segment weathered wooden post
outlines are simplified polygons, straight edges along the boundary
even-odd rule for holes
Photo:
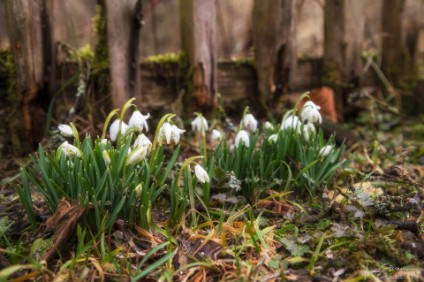
[[[407,52],[402,29],[402,19],[405,6],[405,0],[393,0],[389,1],[383,1],[382,16],[382,31],[383,35],[382,46],[382,69],[390,81],[394,82],[395,85],[399,83],[400,76],[404,70],[406,72],[406,60]]]
[[[48,84],[50,79],[54,76],[53,70],[55,61],[52,33],[52,3],[48,0],[36,0],[32,1],[22,0],[5,0],[5,5],[8,31],[10,42],[10,48],[13,54],[16,73],[16,92],[14,102],[10,110],[15,112],[10,118],[9,124],[14,153],[24,153],[32,150],[35,145],[40,141],[41,137],[44,133],[44,116],[41,104],[47,102],[41,100],[50,98],[48,92],[52,89]],[[43,89],[42,96],[40,91]]]
[[[297,14],[296,7],[298,0],[263,1],[255,0],[253,11],[253,36],[255,47],[255,66],[257,71],[259,98],[260,102],[265,106],[269,106],[278,99],[279,96],[288,90],[291,74],[295,71],[297,59],[296,56],[295,35]]]
[[[329,0],[325,1],[324,16],[324,83],[334,89],[337,115],[339,120],[343,121],[343,112],[347,91],[359,85],[361,76],[361,71],[363,66],[362,51],[362,47],[364,36],[364,25],[365,21],[364,12],[364,0]]]
[[[107,37],[107,43],[111,81],[111,98],[112,106],[116,108],[120,107],[129,99],[133,97],[137,98],[138,103],[141,101],[140,66],[139,54],[140,44],[140,33],[143,23],[143,13],[142,0],[100,0],[101,5],[105,9]]]
[[[415,110],[414,108],[416,114],[424,114],[424,15],[424,2],[420,2],[419,13],[421,16],[419,19],[418,25],[419,29],[415,49],[416,50],[414,59],[415,63],[416,80],[416,86],[414,98]]]
[[[209,113],[216,103],[217,81],[217,57],[215,44],[216,40],[216,17],[215,0],[180,0],[180,19],[181,49],[183,53],[188,61],[188,73],[181,74],[186,76],[185,87],[186,94],[185,105],[189,111],[193,108]]]

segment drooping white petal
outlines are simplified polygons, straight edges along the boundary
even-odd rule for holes
[[[322,123],[322,119],[321,115],[319,111],[320,110],[320,106],[317,105],[311,101],[309,101],[305,103],[302,109],[301,116],[302,121],[305,122],[313,122],[311,123],[317,122]]]
[[[76,147],[70,144],[66,141],[60,146],[60,147],[62,151],[66,156],[71,157],[80,157],[82,156],[82,152]]]
[[[194,170],[196,177],[199,181],[199,182],[203,183],[211,181],[208,174],[203,167],[197,164],[196,164],[194,168]]]
[[[172,136],[174,143],[174,144],[178,144],[180,139],[180,135],[186,131],[184,130],[179,128],[175,125],[172,125]]]
[[[245,130],[240,130],[235,139],[235,147],[237,147],[241,144],[247,147],[249,147],[250,143],[249,136],[248,132]]]
[[[134,142],[133,146],[134,148],[144,146],[152,146],[152,143],[146,135],[142,134],[140,134],[136,139]]]
[[[294,115],[290,115],[284,120],[281,126],[281,129],[284,130],[290,128],[292,128],[299,129],[302,123],[301,122],[298,118],[298,117]]]
[[[310,137],[315,134],[316,134],[316,130],[314,125],[313,124],[308,122],[308,123],[303,125],[303,135],[306,141],[309,141]]]
[[[167,144],[170,144],[171,140],[172,132],[172,126],[170,123],[166,122],[164,123],[163,123],[160,129],[158,136],[158,140],[159,142],[163,142],[164,139]]]
[[[192,130],[195,131],[202,132],[208,130],[208,123],[206,119],[203,116],[199,115],[191,122],[192,128]]]
[[[266,121],[264,125],[264,128],[268,130],[273,130],[274,128],[273,124],[271,122],[267,121]]]
[[[141,130],[146,129],[146,133],[149,130],[147,120],[148,119],[150,118],[150,114],[148,113],[147,115],[143,115],[140,111],[136,110],[137,111],[134,111],[129,121],[129,126],[132,127],[136,127],[140,129]]]
[[[213,130],[212,131],[212,139],[216,141],[220,141],[222,139],[222,135],[221,132],[215,129]]]
[[[63,124],[62,124],[58,126],[58,128],[61,134],[66,137],[73,137],[74,135],[74,133],[72,129],[69,125]]]
[[[268,142],[273,143],[275,143],[278,139],[278,134],[273,134],[268,137]]]
[[[330,153],[333,149],[333,146],[329,145],[325,145],[327,146],[322,147],[319,152],[319,154],[321,157],[325,157],[330,154]]]
[[[138,147],[134,150],[127,156],[126,165],[134,165],[138,163],[146,157],[148,151],[148,147],[146,146],[142,146],[144,147]]]
[[[257,130],[257,126],[258,122],[257,121],[252,114],[248,113],[250,114],[246,114],[243,119],[243,125],[245,129],[251,132],[255,132]]]
[[[109,131],[110,135],[110,139],[112,142],[116,141],[118,135],[119,125],[120,122],[117,118],[111,125]],[[128,129],[128,125],[124,122],[122,120],[121,125],[121,135],[125,134],[125,133]]]

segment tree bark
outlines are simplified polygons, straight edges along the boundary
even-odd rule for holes
[[[294,40],[296,28],[297,10],[298,0],[290,0],[264,1],[256,0],[254,4],[253,13],[253,38],[255,46],[255,63],[258,79],[259,100],[264,105],[270,106],[284,93],[288,91],[291,78],[291,74],[295,71],[297,59],[295,40]]]
[[[52,3],[48,0],[36,0],[32,1],[20,0],[6,0],[5,3],[7,23],[11,49],[14,59],[16,74],[16,97],[15,101],[20,104],[20,113],[17,113],[15,117],[11,117],[22,121],[20,125],[16,129],[16,123],[11,130],[12,134],[18,132],[23,128],[24,136],[17,136],[11,137],[15,140],[20,140],[24,142],[23,144],[15,144],[18,148],[14,148],[15,152],[21,150],[21,154],[32,150],[33,146],[37,144],[44,132],[43,127],[44,123],[43,116],[42,104],[48,101],[45,94],[52,90],[53,81],[48,80],[54,76],[53,72],[55,63],[54,56],[53,40],[51,28],[52,18]]]
[[[143,23],[143,11],[142,0],[103,0],[102,5],[105,10],[107,30],[107,40],[111,80],[111,98],[112,106],[116,108],[122,107],[125,102],[134,96],[140,104],[141,100],[141,90],[139,61],[140,39],[140,33]]]
[[[216,104],[216,99],[217,83],[216,79],[217,75],[217,57],[215,44],[216,40],[216,9],[214,0],[180,0],[181,48],[183,52],[187,57],[188,63],[188,74],[186,80],[186,107],[199,109],[205,112],[210,112]]]
[[[415,95],[414,100],[415,98],[415,114],[424,114],[424,16],[421,17],[418,24],[419,28],[415,49],[415,56],[414,60],[415,64],[416,80],[417,80],[416,84]],[[420,2],[420,15],[424,15],[424,2]]]
[[[365,21],[364,12],[364,0],[327,0],[325,4],[324,14],[324,83],[335,90],[335,98],[338,120],[343,121],[343,111],[346,100],[346,94],[349,90],[359,85],[361,78],[361,71],[363,66],[362,53],[362,47],[364,36],[364,25]]]
[[[394,82],[395,85],[399,83],[400,76],[405,68],[405,56],[407,52],[402,30],[402,19],[405,6],[405,0],[392,0],[390,1],[383,1],[382,16],[382,31],[384,35],[382,45],[382,69],[390,81]]]

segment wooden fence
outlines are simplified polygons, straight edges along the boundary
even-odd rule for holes
[[[297,59],[296,54],[295,36],[297,20],[297,8],[301,0],[255,0],[253,12],[253,36],[255,49],[253,63],[220,62],[216,50],[215,0],[180,0],[181,50],[185,55],[184,63],[167,63],[166,69],[158,63],[139,61],[138,51],[140,46],[139,34],[143,24],[143,8],[141,0],[98,0],[103,12],[98,26],[101,33],[100,44],[107,45],[99,49],[108,58],[111,80],[110,99],[114,107],[118,107],[131,97],[136,97],[148,108],[156,110],[173,104],[180,93],[184,93],[183,104],[186,110],[190,112],[194,110],[210,112],[216,105],[219,92],[225,104],[230,105],[246,99],[253,100],[258,108],[273,107],[280,96],[289,91],[301,91],[324,85],[329,86],[335,90],[337,111],[342,117],[347,93],[357,87],[377,83],[372,72],[362,73],[366,62],[363,55],[366,0],[326,0],[324,11],[324,57],[319,59]],[[20,115],[24,117],[23,133],[20,138],[38,139],[40,135],[33,132],[41,127],[31,118],[32,108],[40,106],[39,100],[53,97],[58,87],[58,73],[75,69],[70,65],[57,65],[55,43],[51,30],[54,20],[50,11],[53,0],[5,0],[11,46],[14,56],[17,78],[16,88]],[[382,10],[382,27],[384,34],[381,53],[383,71],[389,74],[395,83],[399,83],[403,72],[412,69],[411,64],[405,64],[406,57],[417,58],[418,54],[411,54],[403,41],[400,27],[405,0],[385,0]],[[422,36],[424,23],[418,33]],[[417,92],[417,97],[423,97],[422,93]]]

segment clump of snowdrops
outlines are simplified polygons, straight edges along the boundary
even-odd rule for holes
[[[152,211],[161,196],[169,202],[170,214],[169,223],[172,227],[183,222],[187,215],[191,215],[191,225],[197,224],[196,205],[200,204],[207,208],[219,171],[232,176],[241,185],[236,185],[234,193],[243,195],[252,202],[263,196],[265,191],[284,191],[293,190],[300,194],[315,195],[319,186],[330,182],[337,168],[342,164],[340,160],[344,147],[337,147],[333,138],[326,140],[321,132],[316,129],[314,124],[321,122],[320,108],[311,101],[306,102],[300,111],[294,109],[286,113],[279,125],[267,121],[261,128],[255,118],[246,108],[234,141],[228,140],[222,130],[213,129],[209,132],[208,122],[199,112],[191,123],[193,131],[198,134],[200,155],[186,159],[182,164],[176,165],[180,151],[179,142],[185,131],[173,123],[174,114],[167,114],[158,122],[152,142],[145,134],[149,129],[148,122],[150,115],[141,113],[131,99],[119,110],[111,111],[105,122],[102,135],[94,140],[87,136],[80,142],[78,130],[72,123],[59,126],[60,133],[68,139],[53,152],[45,152],[42,146],[32,157],[32,163],[20,170],[23,184],[18,191],[31,222],[35,226],[35,213],[32,201],[30,183],[45,196],[47,206],[51,213],[55,212],[61,199],[75,200],[86,209],[81,221],[93,234],[110,231],[118,218],[147,229],[152,225]],[[127,124],[124,120],[125,114],[133,108],[133,112]],[[206,137],[210,134],[214,146],[207,147]],[[164,146],[169,146],[170,150],[164,150]]]

